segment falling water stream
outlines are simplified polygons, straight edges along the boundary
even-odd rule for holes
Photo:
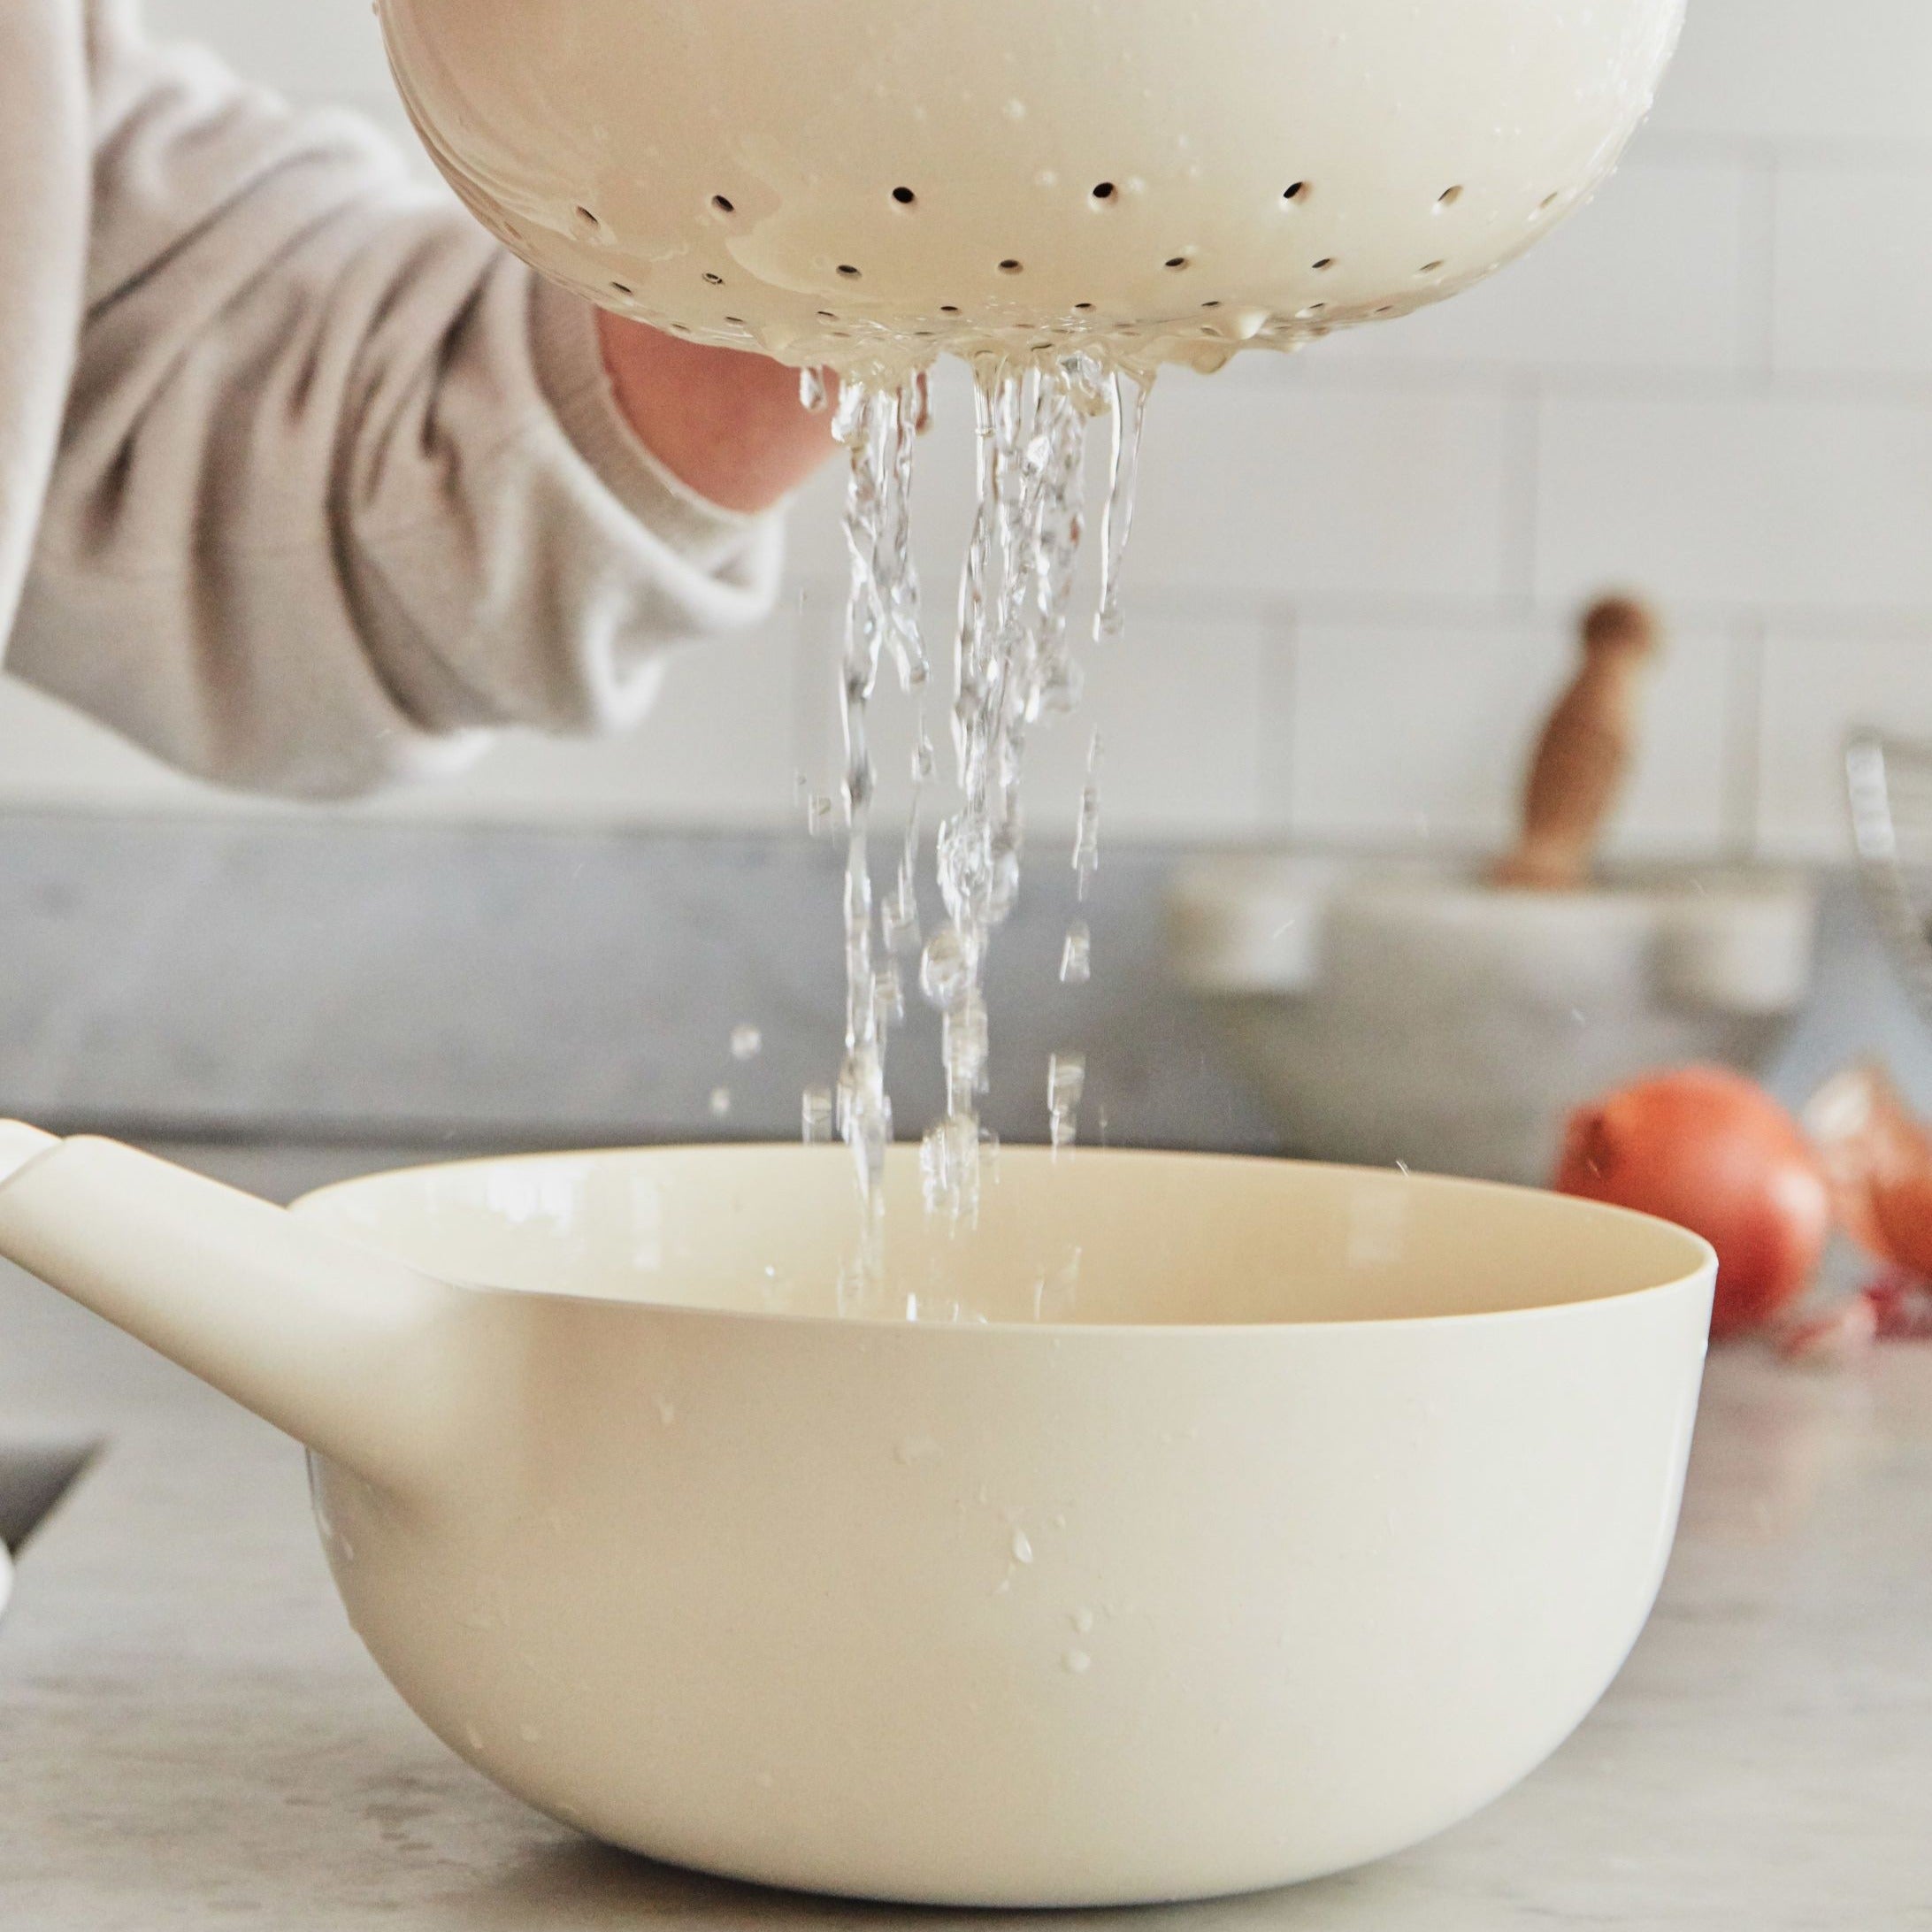
[[[886,1077],[890,1035],[905,1016],[905,968],[915,961],[918,992],[939,1016],[945,1112],[924,1135],[921,1164],[927,1212],[962,1230],[977,1221],[987,1135],[979,1119],[991,1054],[985,970],[994,936],[1016,903],[1024,841],[1023,775],[1029,733],[1042,719],[1072,713],[1082,694],[1072,612],[1085,531],[1087,444],[1095,423],[1110,426],[1110,459],[1092,637],[1105,646],[1122,632],[1121,593],[1149,381],[1081,354],[1044,361],[985,356],[973,363],[978,503],[960,579],[951,724],[957,802],[936,826],[936,886],[945,920],[922,941],[916,887],[924,803],[936,773],[926,701],[931,678],[911,540],[913,462],[927,403],[923,377],[845,381],[832,426],[850,461],[844,525],[851,568],[842,679],[846,847],[843,893],[846,976],[845,1051],[832,1108],[816,1092],[805,1097],[805,1138],[825,1138],[831,1114],[852,1155],[863,1208],[863,1233],[842,1296],[855,1307],[884,1296],[885,1160],[894,1130]],[[911,764],[913,801],[883,898],[875,890],[872,847],[878,775],[870,728],[870,702],[886,664],[919,704]],[[1049,1139],[1057,1151],[1074,1146],[1085,1078],[1084,1060],[1062,1054],[1048,1070]],[[1099,734],[1092,740],[1073,850],[1079,899],[1085,901],[1099,860]],[[1068,932],[1060,978],[1083,985],[1091,973],[1091,939],[1083,920]],[[823,381],[808,373],[801,390],[808,407],[824,405]]]

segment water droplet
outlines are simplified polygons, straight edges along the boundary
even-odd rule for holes
[[[729,1087],[721,1085],[713,1089],[709,1098],[708,1106],[710,1115],[715,1118],[724,1119],[732,1112],[732,1097]]]
[[[823,414],[831,403],[828,386],[821,371],[809,368],[800,372],[800,395],[801,407],[811,414]]]
[[[763,1044],[762,1031],[757,1025],[747,1023],[735,1027],[731,1037],[730,1049],[733,1059],[740,1062],[747,1062],[756,1058],[762,1051]]]
[[[1096,1621],[1093,1612],[1089,1608],[1084,1607],[1073,1613],[1070,1620],[1072,1627],[1077,1633],[1084,1636],[1091,1634],[1094,1629]]]
[[[876,1024],[881,1033],[903,1021],[906,1011],[902,980],[896,960],[889,960],[875,970],[875,1000]]]
[[[1064,1669],[1070,1675],[1085,1675],[1091,1669],[1092,1663],[1092,1656],[1083,1650],[1076,1648],[1068,1650],[1062,1660]]]
[[[480,1752],[485,1750],[485,1740],[483,1735],[474,1724],[466,1724],[464,1728],[464,1737],[469,1747],[472,1752]]]
[[[972,977],[960,937],[954,926],[947,925],[933,934],[924,949],[920,966],[921,992],[931,1005],[943,1012],[955,1008],[970,987]]]
[[[834,1138],[834,1101],[831,1089],[820,1087],[805,1090],[801,1102],[802,1138],[807,1145],[829,1144]]]
[[[1064,944],[1059,975],[1062,984],[1069,985],[1085,985],[1090,983],[1092,975],[1092,938],[1089,927],[1083,922],[1074,922],[1068,929]]]
[[[1031,1541],[1024,1530],[1016,1529],[1011,1540],[1011,1552],[1013,1560],[1016,1564],[1030,1565],[1034,1561],[1034,1551]]]
[[[1049,1061],[1048,1099],[1051,1146],[1057,1151],[1072,1147],[1077,1143],[1078,1116],[1085,1089],[1085,1064],[1083,1055],[1054,1054]]]

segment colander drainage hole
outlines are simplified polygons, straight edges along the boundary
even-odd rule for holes
[[[593,241],[602,241],[605,235],[604,225],[597,215],[586,206],[578,205],[573,211],[574,225],[584,238]]]
[[[999,264],[1000,272],[1008,274],[1016,274],[1024,272],[1024,264],[1016,259],[1008,258],[1001,261]]]
[[[1552,192],[1545,197],[1539,205],[1539,212],[1545,212],[1553,208],[1560,198],[1560,192]]]
[[[961,311],[957,305],[943,304],[940,309],[940,313],[948,315],[958,315]]]
[[[1449,207],[1456,203],[1462,196],[1464,189],[1460,183],[1445,188],[1438,196],[1437,203],[1438,207]]]
[[[720,214],[730,215],[735,212],[735,206],[732,200],[721,194],[712,196],[711,205]]]
[[[901,186],[892,189],[892,199],[901,206],[910,207],[916,203],[917,197],[914,190],[908,187]]]
[[[609,286],[610,290],[617,295],[627,297],[632,296],[634,292],[631,286],[620,281],[612,280]]]
[[[1284,202],[1294,203],[1306,197],[1307,188],[1306,181],[1295,181],[1285,188],[1282,197]]]
[[[1108,202],[1116,198],[1117,192],[1116,184],[1111,181],[1103,181],[1097,184],[1092,190],[1092,197],[1094,201],[1101,203]]]
[[[1090,302],[1078,302],[1073,305],[1076,311],[1084,313],[1092,312],[1095,305]]]
[[[839,265],[837,271],[840,276],[849,279],[860,279],[862,271],[856,266],[847,264]]]
[[[1216,299],[1203,302],[1200,306],[1204,310],[1217,310],[1223,305],[1220,300]]]
[[[717,287],[724,287],[724,278],[714,272],[705,272],[702,278],[708,284]]]
[[[1424,264],[1418,272],[1422,275],[1430,275],[1442,270],[1445,264],[1444,260],[1438,259]]]
[[[1171,271],[1184,271],[1190,265],[1190,257],[1184,255],[1168,258],[1163,266]]]
[[[829,321],[837,321],[840,318],[833,312],[822,310],[816,312],[818,318]]]
[[[1312,267],[1315,272],[1326,272],[1331,270],[1335,264],[1334,257],[1323,257],[1313,263]]]

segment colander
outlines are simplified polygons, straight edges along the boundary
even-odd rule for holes
[[[1932,1021],[1932,745],[1913,743],[1873,732],[1859,732],[1847,743],[1846,765],[1854,840],[1867,892],[1907,985],[1924,1015]]]
[[[1682,22],[1681,0],[377,0],[406,107],[436,163],[476,216],[536,269],[604,305],[682,335],[842,371],[926,361],[941,352],[1056,351],[1096,341],[1129,364],[1177,360],[1214,368],[1246,342],[1291,347],[1336,326],[1405,312],[1465,288],[1520,253],[1601,181],[1648,106]]]

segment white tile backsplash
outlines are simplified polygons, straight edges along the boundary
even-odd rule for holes
[[[1926,113],[1927,77],[1932,76],[1932,12],[1920,0],[1690,0],[1680,54],[1660,92],[1654,119],[1658,130],[1767,143],[1829,143],[1856,149],[1890,143],[1932,145],[1932,121]]]
[[[1775,627],[1766,640],[1760,727],[1760,822],[1763,844],[1767,851],[1840,858],[1850,854],[1841,762],[1844,739],[1852,727],[1874,726],[1932,740],[1932,623],[1920,635],[1860,639],[1827,626]]]
[[[144,12],[156,35],[196,39],[215,46],[238,70],[301,99],[388,98],[391,88],[380,31],[370,0],[296,0],[296,4],[264,4],[262,0],[146,0]]]
[[[1663,397],[1638,394],[1553,397],[1545,403],[1539,461],[1537,593],[1547,599],[1568,600],[1612,578],[1675,603],[1843,610],[1865,615],[1932,610],[1932,402],[1899,398],[1698,393]]]
[[[1488,282],[1457,298],[1395,322],[1338,336],[1320,355],[1352,364],[1405,364],[1521,370],[1613,369],[1727,372],[1736,367],[1745,324],[1744,208],[1753,173],[1744,161],[1727,156],[1710,158],[1632,160],[1546,241]]]
[[[1643,760],[1618,834],[1629,848],[1840,850],[1836,740],[1853,713],[1932,733],[1932,9],[1922,0],[1691,0],[1683,56],[1624,171],[1547,243],[1485,288],[1416,318],[1318,346],[1292,363],[1253,356],[1212,381],[1176,375],[1154,401],[1127,644],[1093,669],[1094,703],[1107,737],[1107,824],[1113,835],[1223,839],[1284,832],[1353,840],[1500,838],[1540,708],[1562,676],[1575,604],[1613,581],[1657,596],[1680,634],[1651,696]],[[597,747],[512,741],[459,780],[376,807],[385,812],[779,826],[802,822],[794,775],[834,780],[839,479],[828,475],[797,506],[786,606],[759,637],[678,660],[656,716],[634,740]],[[240,66],[308,100],[349,99],[399,127],[367,0],[149,0],[157,27],[210,38]],[[178,808],[211,800],[67,711],[12,689],[0,694],[0,799]],[[937,384],[939,424],[924,450],[919,542],[939,647],[947,640],[971,475],[966,387],[955,370]],[[1034,826],[1041,838],[1068,824],[1086,734],[1066,725],[1040,735]]]
[[[1781,166],[1776,176],[1775,363],[1781,372],[1932,378],[1932,172],[1916,168],[1792,163]],[[1932,50],[1928,51],[1927,79],[1932,81]]]
[[[1308,381],[1291,361],[1240,383],[1177,374],[1164,379],[1149,414],[1131,583],[1143,592],[1154,588],[1222,601],[1233,590],[1274,597],[1484,598],[1505,590],[1510,412],[1508,398],[1490,388],[1431,390],[1380,387],[1366,374],[1345,387]]]
[[[1325,839],[1391,843],[1500,846],[1515,826],[1523,775],[1549,707],[1574,671],[1576,648],[1566,627],[1554,622],[1502,626],[1442,622],[1400,625],[1332,622],[1303,623],[1297,640],[1291,819],[1297,831]],[[1724,841],[1727,739],[1736,667],[1729,640],[1701,634],[1671,638],[1645,693],[1642,743],[1612,847],[1625,853],[1711,851]]]

